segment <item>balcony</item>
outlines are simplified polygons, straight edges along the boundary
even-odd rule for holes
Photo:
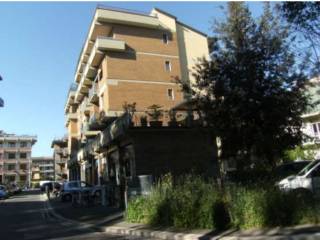
[[[110,124],[108,126],[100,135],[101,135],[101,138],[100,143],[102,147],[105,147],[111,142],[115,139],[125,134],[126,131],[129,127],[131,122],[131,118],[130,114],[126,113],[120,117],[116,119]]]
[[[77,113],[70,113],[66,114],[66,125],[68,125],[68,123],[72,120],[77,120]]]
[[[101,7],[103,8],[98,8],[95,17],[96,21],[100,22],[115,23],[144,27],[157,29],[162,28],[164,28],[162,24],[160,22],[158,18],[145,14],[131,12],[121,9],[105,8]]]
[[[77,84],[73,83],[72,83],[69,88],[68,94],[67,97],[67,101],[65,105],[65,113],[67,113],[70,107],[70,105],[75,104],[75,94],[77,90],[78,86]]]
[[[109,119],[108,117],[104,116],[103,112],[99,112],[101,113],[94,113],[89,119],[89,121],[87,127],[87,131],[99,131],[105,129],[107,126]]]
[[[92,87],[89,91],[89,93],[88,98],[90,103],[98,105],[97,104],[99,103],[98,90],[98,83],[94,83]]]
[[[55,161],[55,163],[61,165],[59,164],[63,164],[67,163],[67,159],[65,158],[61,158],[63,159],[59,159]]]
[[[88,90],[97,74],[99,67],[104,57],[106,51],[112,51],[121,52],[125,51],[125,42],[120,40],[116,40],[116,39],[99,36],[96,39],[92,48],[86,64],[80,78],[78,90],[75,97],[76,101],[80,101],[83,99],[82,95],[88,94]],[[79,79],[78,74],[76,76],[76,80]]]
[[[63,149],[58,149],[54,152],[57,152],[55,153],[61,156],[62,157],[68,157],[68,149],[66,148],[61,148]]]
[[[84,98],[84,99],[81,104],[80,109],[80,111],[86,115],[90,114],[90,110],[92,106],[89,102],[89,99],[88,98]]]

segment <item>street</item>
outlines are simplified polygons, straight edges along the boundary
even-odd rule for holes
[[[64,223],[48,214],[44,202],[41,198],[39,191],[28,191],[11,197],[11,198],[4,200],[0,200],[0,240],[16,240],[51,239],[90,239],[88,240],[109,239],[119,240],[128,239],[133,239],[133,237],[127,237],[116,235],[111,235],[91,229],[81,227],[75,224],[68,223]]]

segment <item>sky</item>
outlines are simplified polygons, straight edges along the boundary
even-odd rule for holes
[[[64,108],[69,87],[74,80],[75,69],[80,52],[83,45],[97,4],[113,7],[129,9],[149,13],[153,7],[157,7],[174,15],[181,21],[211,36],[211,28],[213,20],[224,18],[224,12],[219,6],[226,4],[223,2],[151,2],[28,2],[0,2],[0,74],[4,80],[0,82],[0,97],[4,99],[5,107],[0,109],[0,129],[8,133],[37,135],[37,142],[34,146],[32,156],[52,156],[51,142],[55,138],[62,137],[66,132],[65,125]],[[261,12],[261,3],[250,2],[249,6],[254,16],[258,16]]]

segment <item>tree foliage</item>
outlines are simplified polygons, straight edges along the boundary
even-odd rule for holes
[[[299,53],[308,53],[307,49],[308,50],[313,53],[310,59],[314,66],[314,74],[320,74],[320,2],[312,1],[308,2],[283,2],[279,7],[282,16],[287,22],[293,31],[294,36],[297,37],[302,36],[302,39],[299,41],[303,41],[302,48],[300,45],[300,49]]]
[[[204,59],[195,67],[194,72],[195,81],[191,86],[186,83],[182,83],[183,91],[191,95],[201,111],[205,114],[205,119],[209,126],[213,127],[222,144],[222,158],[236,157],[239,168],[251,165],[272,165],[285,149],[292,148],[301,141],[302,135],[300,129],[302,123],[300,117],[308,105],[308,98],[304,93],[303,89],[306,78],[302,71],[297,70],[294,59],[294,55],[290,50],[287,39],[288,32],[278,23],[278,19],[274,17],[268,4],[266,4],[263,15],[257,20],[253,19],[247,6],[240,2],[229,2],[228,7],[228,14],[226,20],[215,25],[217,40],[210,61]]]

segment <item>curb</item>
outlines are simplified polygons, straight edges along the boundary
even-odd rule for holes
[[[75,225],[79,228],[86,228],[97,229],[106,233],[113,234],[147,238],[155,238],[163,240],[262,240],[266,239],[275,240],[320,240],[320,233],[301,234],[275,235],[267,235],[245,236],[234,236],[230,235],[235,231],[233,230],[229,230],[222,233],[214,236],[209,233],[194,234],[196,233],[180,233],[176,232],[162,231],[146,229],[134,229],[129,227],[113,226],[108,226],[100,227],[94,224],[90,224],[77,221],[65,218],[59,214],[55,212],[46,196],[42,195],[40,196],[44,201],[45,208],[48,214],[62,221],[62,223],[70,225],[70,224]],[[114,220],[119,219],[120,215],[119,215],[104,221],[104,223],[110,222]],[[121,215],[123,218],[123,213]]]
[[[133,229],[122,227],[115,227],[109,226],[111,227],[105,227],[105,232],[112,234],[128,235],[138,237],[154,238],[166,240],[172,240],[170,239],[177,240],[196,240],[200,239],[205,235],[201,234],[192,234],[176,233],[165,231],[155,231],[144,229],[143,230]]]

